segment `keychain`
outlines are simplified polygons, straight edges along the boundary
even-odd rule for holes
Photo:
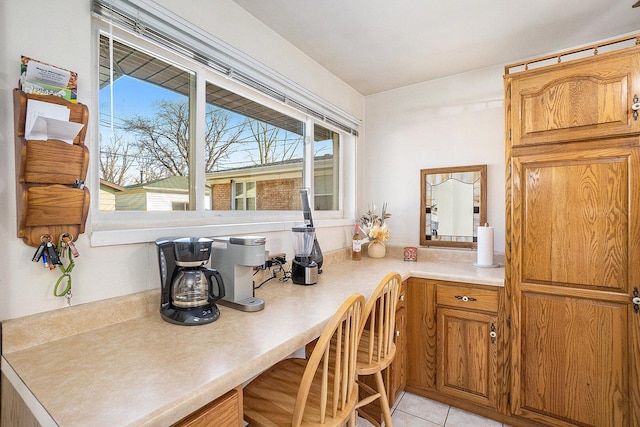
[[[73,243],[73,235],[67,233],[63,233],[59,236],[58,243],[58,252],[60,255],[60,259],[64,259],[68,261],[66,267],[61,261],[59,265],[63,274],[58,279],[54,288],[54,296],[59,297],[66,297],[68,305],[71,305],[72,296],[71,289],[72,283],[71,272],[75,265],[74,258],[78,257],[79,254]],[[64,285],[64,289],[60,290],[60,287]]]
[[[58,256],[55,246],[51,243],[52,239],[50,235],[46,234],[42,234],[40,238],[41,242],[32,258],[32,261],[35,262],[42,260],[44,267],[52,270],[56,268],[56,265],[60,265],[62,264]]]

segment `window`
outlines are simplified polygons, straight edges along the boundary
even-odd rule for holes
[[[216,210],[226,209],[229,191],[226,189],[235,181],[234,200],[231,205],[233,210],[300,210],[299,190],[305,186],[303,179],[304,153],[304,122],[248,99],[207,81],[206,86],[206,131],[205,135],[206,153],[205,173],[208,186],[213,189],[214,197],[213,205]],[[242,187],[252,185],[251,194]]]
[[[339,172],[340,135],[336,132],[330,130],[320,125],[314,125],[314,170],[315,210],[337,210],[339,205],[338,197],[339,195]]]
[[[312,208],[328,213],[318,219],[342,219],[342,198],[344,194],[341,171],[345,137],[348,142],[347,160],[355,163],[355,134],[341,132],[331,119],[321,123],[300,104],[275,100],[251,85],[243,85],[213,69],[114,27],[108,34],[106,25],[98,25],[99,75],[99,131],[100,157],[94,163],[99,168],[100,191],[94,191],[93,209],[99,210],[92,220],[93,244],[146,241],[162,229],[163,235],[193,226],[205,226],[219,229],[236,224],[251,224],[252,232],[273,230],[277,222],[300,221],[300,188],[309,188],[312,196]],[[131,227],[142,231],[138,233],[126,233]],[[349,186],[353,181],[353,172],[349,172]]]
[[[233,205],[235,210],[256,210],[256,186],[255,182],[238,182],[234,184],[234,196]]]
[[[190,133],[190,87],[195,74],[156,56],[119,41],[113,39],[113,80],[110,71],[110,46],[108,36],[100,35],[100,90],[99,94],[100,116],[100,169],[101,189],[120,187],[120,191],[100,192],[101,196],[115,197],[115,210],[135,210],[140,211],[171,210],[174,202],[190,205],[189,195]]]

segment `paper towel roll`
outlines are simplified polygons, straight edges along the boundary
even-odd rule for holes
[[[494,228],[490,226],[479,226],[477,230],[477,266],[493,266],[494,264],[493,260],[494,254]]]

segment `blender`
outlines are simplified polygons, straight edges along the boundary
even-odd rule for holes
[[[312,258],[312,254],[315,238],[315,227],[304,226],[293,227],[293,241],[295,256],[292,262],[292,270],[291,275],[293,283],[303,285],[312,285],[318,282],[318,264]]]

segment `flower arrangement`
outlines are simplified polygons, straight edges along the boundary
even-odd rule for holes
[[[382,210],[380,215],[377,214],[375,205],[371,204],[370,203],[368,211],[359,218],[358,222],[363,231],[367,234],[371,242],[384,242],[390,238],[390,234],[386,222],[387,219],[391,217],[391,214],[387,212],[387,205],[386,201],[383,205]]]

